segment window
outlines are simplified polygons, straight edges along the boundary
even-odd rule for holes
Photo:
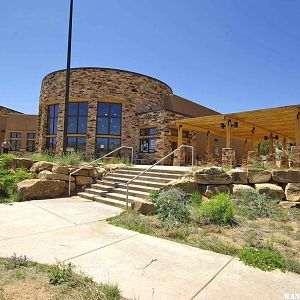
[[[11,132],[10,134],[10,138],[13,138],[20,139],[22,134],[19,132]]]
[[[121,139],[119,138],[111,138],[99,137],[101,138],[96,138],[96,153],[97,157],[101,157],[106,154],[116,149],[121,146]]]
[[[121,134],[121,127],[122,109],[122,105],[113,103],[99,102],[98,104],[97,125],[97,134],[106,135],[115,135],[120,136]]]
[[[171,129],[171,136],[178,136],[178,129],[172,128]],[[188,138],[189,136],[189,131],[183,130],[182,133],[182,137],[184,138]]]
[[[19,132],[12,132],[10,133],[10,137],[11,149],[14,151],[19,151],[21,147],[21,138],[22,134]]]
[[[143,128],[141,129],[140,130],[140,152],[143,153],[154,153],[156,150],[156,138],[155,136],[159,133],[157,129],[158,128]]]
[[[11,140],[11,147],[12,151],[19,151],[21,147],[21,140]]]
[[[58,113],[59,105],[57,104],[53,105],[50,105],[48,108],[48,129],[47,134],[52,135],[56,135],[57,133],[57,129]]]
[[[51,138],[47,138],[46,141],[46,148],[51,151],[55,152],[56,146],[56,138],[54,137],[49,137]]]
[[[35,147],[35,140],[27,140],[27,144],[26,151],[31,152],[35,152],[36,148]]]
[[[34,139],[35,141],[36,137],[36,133],[27,133],[27,139]]]
[[[86,137],[68,137],[67,140],[67,148],[74,150],[72,151],[81,152],[85,152],[86,150]]]
[[[88,103],[86,102],[77,102],[73,103],[69,103],[68,114],[68,122],[67,133],[70,134],[83,134],[87,133],[87,129],[88,111]]]

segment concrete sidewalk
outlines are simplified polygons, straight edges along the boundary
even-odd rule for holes
[[[25,254],[33,260],[44,263],[53,263],[57,260],[71,262],[76,265],[78,269],[91,276],[97,281],[117,283],[125,297],[137,299],[268,299],[284,299],[284,294],[300,294],[300,276],[292,273],[283,273],[279,271],[265,272],[246,266],[235,258],[152,237],[109,225],[105,222],[106,218],[118,214],[120,209],[94,202],[74,197],[51,200],[33,201],[8,205],[0,205],[0,257],[8,257],[14,254],[21,255]]]

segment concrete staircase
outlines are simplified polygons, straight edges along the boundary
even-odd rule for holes
[[[89,188],[85,189],[85,191],[78,193],[79,196],[86,199],[92,200],[106,204],[123,208],[126,208],[126,182],[142,172],[150,166],[134,166],[132,167],[126,167],[118,169],[110,173],[101,180],[99,180]],[[176,167],[156,166],[132,182],[129,186],[129,203],[134,200],[148,199],[150,191],[159,189],[167,183],[174,179],[178,179],[187,173],[188,167]]]

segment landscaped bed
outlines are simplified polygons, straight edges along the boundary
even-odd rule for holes
[[[99,284],[95,282],[90,278],[82,274],[75,273],[71,264],[61,265],[45,265],[30,261],[24,256],[14,256],[9,259],[0,258],[0,300],[38,299],[48,300],[114,300],[123,299],[117,286],[108,284]]]
[[[145,216],[130,210],[124,212],[120,215],[108,220],[111,224],[158,237],[168,239],[200,248],[239,257],[247,264],[266,271],[276,269],[292,271],[300,274],[300,210],[296,208],[286,209],[279,207],[277,199],[270,199],[264,194],[257,194],[251,191],[243,193],[240,197],[234,197],[226,193],[219,194],[208,200],[203,200],[200,192],[189,195],[178,189],[173,188],[162,192],[151,195],[151,199],[156,204],[157,214]]]

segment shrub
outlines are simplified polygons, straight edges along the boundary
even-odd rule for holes
[[[83,153],[75,152],[70,152],[66,154],[64,154],[60,157],[57,157],[55,161],[57,163],[60,165],[79,165],[83,163],[84,161],[84,155]]]
[[[0,197],[9,197],[13,195],[16,191],[16,185],[17,183],[26,179],[30,179],[31,175],[26,169],[22,168],[19,168],[15,170],[17,171],[13,171],[2,169],[0,169]]]
[[[49,282],[54,285],[60,285],[66,283],[68,283],[72,281],[73,273],[73,266],[70,262],[69,264],[61,264],[57,266],[53,266],[49,267],[48,272],[49,278]]]
[[[199,209],[199,213],[200,217],[210,223],[225,225],[231,224],[234,222],[234,218],[235,208],[234,204],[232,203],[230,195],[226,193],[220,193],[212,198],[211,200],[207,202],[202,204]]]
[[[240,252],[239,256],[240,260],[244,262],[247,265],[251,266],[256,267],[264,271],[271,271],[275,269],[279,269],[283,272],[285,271],[286,267],[283,257],[278,253],[274,251],[270,250],[260,250],[252,248],[245,248],[240,251]]]
[[[237,199],[234,200],[238,208],[239,213],[244,216],[250,219],[262,218],[266,217],[268,218],[281,215],[281,211],[279,207],[278,208],[278,203],[277,199],[271,199],[265,194],[258,194],[253,191],[244,191],[241,196]]]
[[[251,164],[252,166],[252,168],[257,169],[263,170],[268,169],[268,167],[267,163],[260,159],[254,159]]]
[[[149,193],[149,197],[152,202],[156,202],[155,201],[159,195],[160,193],[160,191],[158,190],[151,190]]]
[[[165,190],[159,193],[159,195],[155,198],[153,202],[155,203],[157,212],[160,219],[170,225],[174,225],[178,223],[184,223],[188,221],[189,217],[189,209],[187,204],[191,203],[190,202],[190,197],[186,193],[179,189],[175,188],[170,188],[172,189]]]
[[[202,196],[200,192],[196,191],[192,193],[191,196],[191,201],[194,205],[199,206],[202,202]]]
[[[4,154],[0,155],[0,169],[7,169],[9,168],[11,164],[13,159],[15,159],[15,156],[12,154]]]

